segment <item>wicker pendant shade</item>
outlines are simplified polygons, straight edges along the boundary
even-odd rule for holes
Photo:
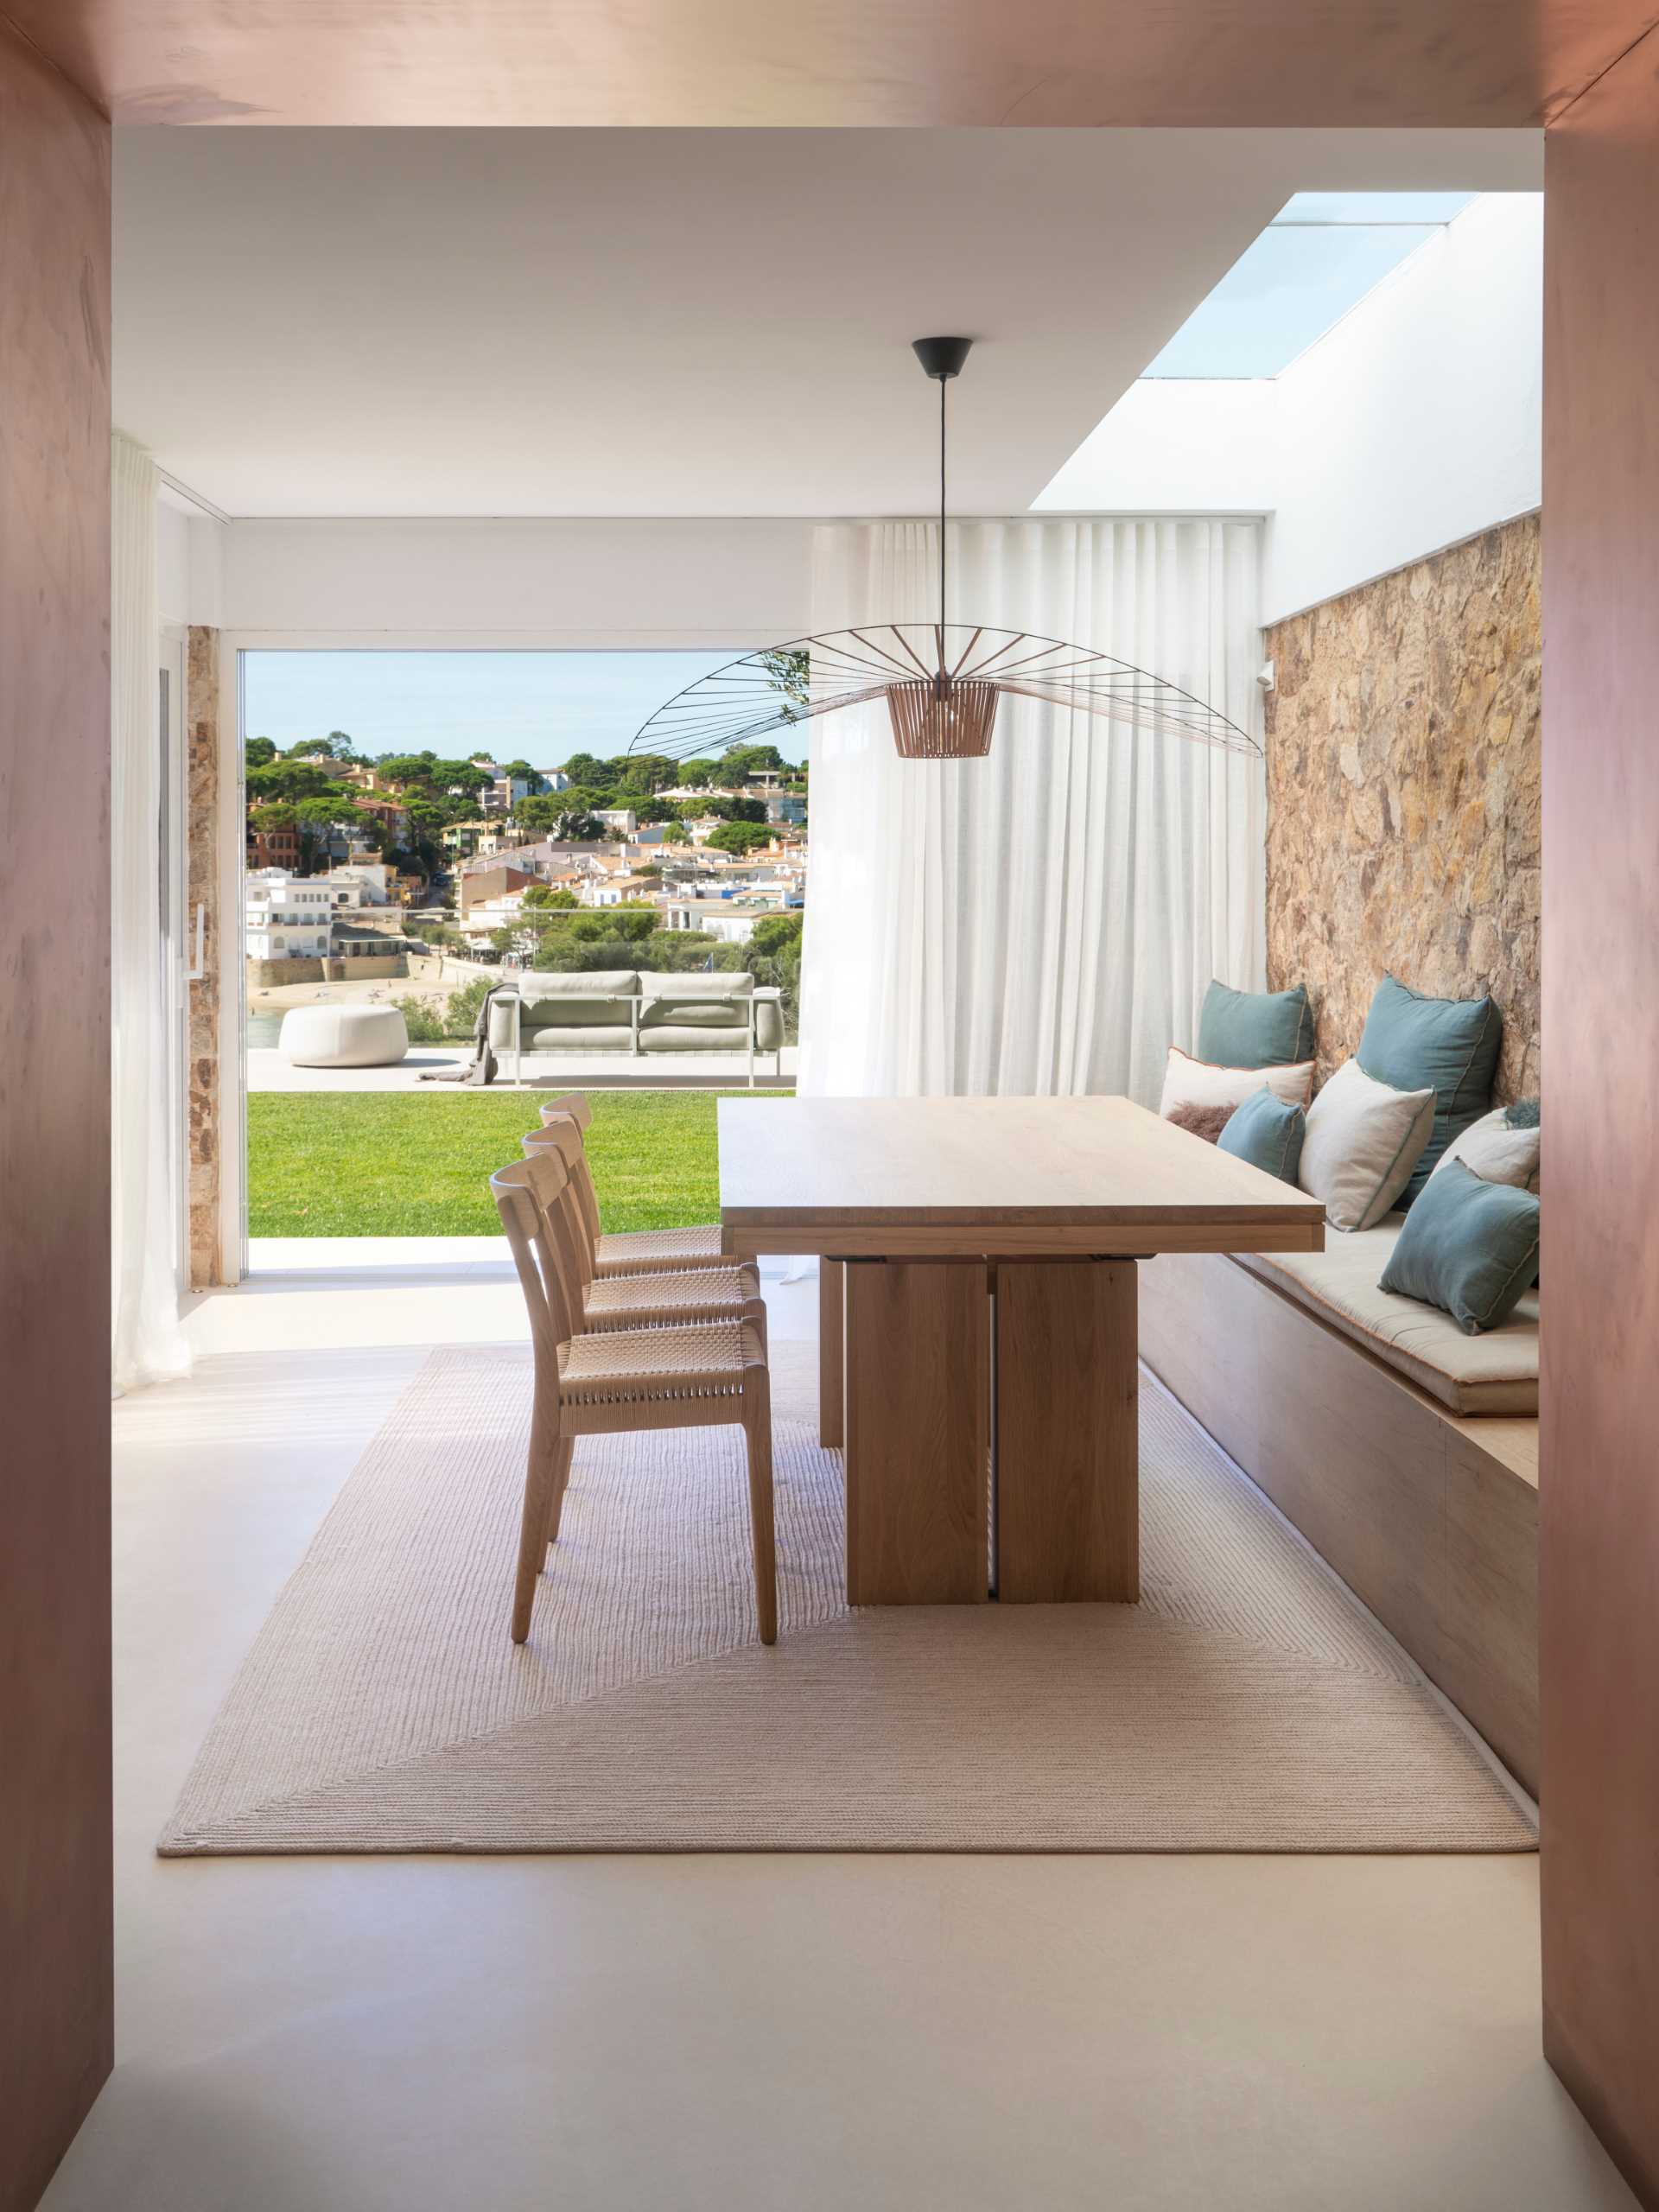
[[[818,635],[744,655],[703,677],[664,703],[639,730],[629,749],[683,760],[709,755],[846,707],[886,700],[897,753],[904,759],[923,760],[980,759],[989,753],[1000,696],[1011,694],[1126,725],[1260,758],[1262,747],[1246,730],[1182,687],[1095,650],[1028,632],[946,620],[946,387],[965,363],[972,341],[959,337],[914,340],[913,349],[925,373],[940,385],[939,451],[938,620],[936,623],[877,622]]]
[[[998,695],[995,684],[976,681],[954,682],[946,675],[927,681],[920,679],[889,684],[886,693],[897,752],[901,758],[927,760],[983,758],[990,749]]]

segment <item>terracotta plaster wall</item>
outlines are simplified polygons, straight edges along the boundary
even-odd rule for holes
[[[1535,514],[1493,530],[1276,625],[1265,634],[1277,682],[1268,702],[1268,964],[1271,988],[1306,982],[1316,1004],[1321,1080],[1357,1049],[1375,985],[1385,971],[1434,996],[1471,996],[1490,988],[1505,1014],[1498,1096],[1534,1095],[1539,1084],[1541,893],[1540,526]]]
[[[1546,2050],[1648,2207],[1659,2207],[1659,1446],[1653,1376],[1659,1308],[1659,38],[1650,35],[1570,109],[1546,141],[1545,396],[1545,709],[1550,732],[1544,795],[1547,846],[1544,1113],[1548,1152],[1542,1264],[1549,1313],[1541,1344],[1541,1550],[1542,1888]]]
[[[0,22],[0,1402],[4,1421],[3,1535],[0,1537],[0,2209],[33,2207],[110,2068],[112,2060],[110,1614],[109,906],[110,130],[93,108]],[[74,866],[65,871],[64,793],[75,794]]]

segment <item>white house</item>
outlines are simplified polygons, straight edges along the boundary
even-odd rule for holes
[[[592,877],[582,883],[577,893],[578,900],[584,907],[609,908],[626,905],[635,905],[649,900],[658,888],[654,879],[632,877],[626,874],[605,877]]]
[[[247,957],[255,960],[326,957],[330,953],[334,896],[326,878],[301,878],[284,869],[267,869],[250,874],[246,880],[245,918]]]
[[[728,944],[745,944],[751,938],[757,922],[778,909],[778,902],[739,905],[729,898],[690,896],[667,899],[663,901],[660,926],[669,931],[702,931]]]
[[[523,890],[515,890],[480,901],[460,918],[458,925],[462,934],[471,942],[486,943],[495,931],[515,925],[522,919],[524,898]]]
[[[347,862],[332,868],[326,880],[334,893],[336,905],[350,907],[385,906],[395,903],[394,889],[396,873],[386,862],[354,857]]]
[[[501,847],[503,841],[499,826],[486,820],[453,823],[442,830],[439,842],[445,851],[465,857],[493,855]]]

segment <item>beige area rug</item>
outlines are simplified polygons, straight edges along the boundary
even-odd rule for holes
[[[728,1429],[582,1441],[527,1646],[507,1638],[529,1399],[528,1354],[509,1347],[435,1352],[358,1466],[266,1624],[213,1726],[159,1846],[164,1854],[701,1850],[1484,1852],[1535,1848],[1531,1822],[1393,1642],[1158,1384],[1142,1380],[1143,1602],[1138,1606],[848,1608],[842,1592],[842,1466],[815,1442],[810,1345],[774,1351],[780,1641],[769,1650],[754,1640],[741,1431]]]

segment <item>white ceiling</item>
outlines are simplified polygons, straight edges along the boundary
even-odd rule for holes
[[[1300,189],[1539,189],[1541,137],[1522,131],[302,130],[118,131],[114,323],[115,419],[173,475],[232,516],[887,514],[926,511],[937,499],[937,395],[907,352],[914,335],[963,331],[981,341],[952,397],[951,505],[964,513],[1024,510],[1291,193]]]

